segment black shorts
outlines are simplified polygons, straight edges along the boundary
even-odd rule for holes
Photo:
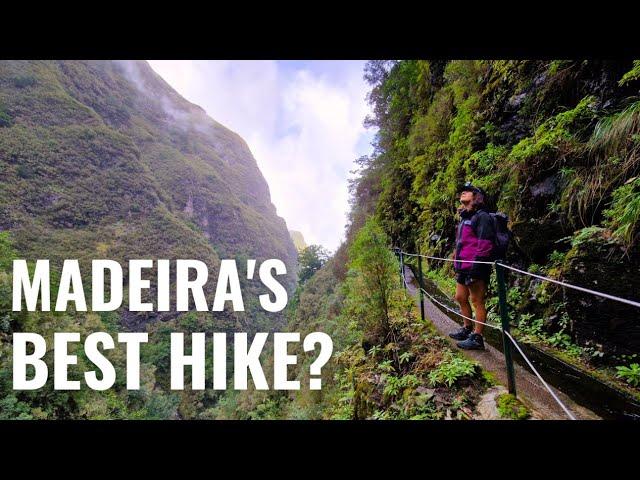
[[[489,283],[491,272],[491,265],[480,264],[476,265],[473,272],[456,272],[456,283],[467,286],[474,282],[476,280],[480,280],[484,281],[487,286]]]

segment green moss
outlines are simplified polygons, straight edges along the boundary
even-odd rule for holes
[[[0,234],[0,271],[10,271],[13,259],[17,258],[15,249],[12,240],[11,242],[10,231],[2,231]]]
[[[561,113],[547,120],[536,129],[534,135],[523,140],[514,146],[509,155],[509,159],[515,164],[524,164],[528,159],[543,157],[554,154],[562,145],[574,142],[575,136],[593,116],[593,105],[596,100],[594,96],[587,96],[581,100],[575,108]]]
[[[497,397],[497,408],[500,415],[503,419],[520,420],[525,420],[530,417],[530,413],[524,404],[514,396],[511,394],[503,394]]]
[[[456,222],[457,190],[462,180],[472,180],[497,200],[497,208],[510,216],[515,236],[525,255],[513,254],[512,261],[524,262],[523,267],[556,279],[567,274],[565,267],[579,251],[596,244],[613,254],[614,247],[626,242],[627,253],[633,256],[639,240],[638,229],[637,187],[640,129],[640,105],[629,90],[616,88],[617,73],[629,68],[629,61],[606,62],[558,60],[554,61],[448,61],[421,94],[405,87],[418,84],[415,66],[396,62],[387,75],[379,75],[372,83],[375,123],[380,132],[375,154],[366,161],[369,171],[354,183],[354,224],[349,230],[356,233],[368,212],[375,211],[392,243],[408,251],[447,257],[452,253]],[[581,338],[579,347],[574,332],[584,315],[566,322],[566,305],[557,302],[559,293],[554,285],[539,285],[512,275],[509,281],[519,287],[509,289],[510,314],[522,337],[575,362],[600,361],[600,352],[589,351]],[[445,292],[452,295],[452,271],[434,263],[426,266],[423,273]],[[587,271],[599,270],[598,255],[588,260]],[[489,299],[489,319],[496,319],[496,301]],[[631,71],[622,84],[638,80]],[[598,273],[597,284],[605,284],[607,277]],[[597,344],[605,332],[589,340]],[[431,63],[429,71],[434,73],[436,65]]]
[[[623,75],[619,82],[619,86],[623,86],[636,80],[640,78],[640,60],[633,60],[633,68],[629,71]]]
[[[494,373],[491,372],[486,370],[482,370],[481,375],[482,373],[482,378],[484,379],[488,386],[494,386],[499,384],[499,383]]]
[[[549,76],[554,76],[564,67],[571,64],[572,62],[573,61],[563,60],[555,60],[550,62],[548,68],[548,72]]]
[[[603,227],[595,226],[587,227],[575,232],[571,239],[571,246],[575,249],[569,252],[565,257],[565,261],[571,258],[573,254],[577,252],[575,248],[585,243],[589,243],[595,238],[602,238],[603,233],[605,233],[605,229]]]

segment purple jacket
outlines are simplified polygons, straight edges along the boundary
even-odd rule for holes
[[[489,261],[493,260],[492,255],[494,246],[495,234],[495,229],[493,220],[488,212],[482,208],[474,212],[470,212],[464,209],[460,214],[462,218],[457,230],[456,247],[454,259],[458,260]],[[454,262],[454,268],[456,272],[471,272],[482,270],[483,264],[478,264],[459,262]]]

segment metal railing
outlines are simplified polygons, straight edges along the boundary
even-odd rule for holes
[[[545,388],[570,419],[575,420],[575,416],[571,412],[542,377],[510,332],[510,325],[506,295],[506,274],[508,270],[590,294],[637,307],[640,307],[640,302],[623,298],[571,284],[525,271],[500,262],[461,260],[431,256],[405,252],[400,249],[394,249],[399,258],[401,269],[401,276],[404,288],[406,288],[406,281],[404,277],[404,256],[414,257],[418,258],[418,284],[421,318],[425,321],[424,304],[424,295],[428,296],[430,300],[452,313],[469,321],[501,331],[508,383],[508,389],[511,394],[516,395],[516,385],[511,346],[513,345]],[[423,288],[422,283],[422,258],[440,261],[493,265],[495,267],[498,290],[498,302],[501,322],[501,326],[497,326],[468,317],[441,302]]]

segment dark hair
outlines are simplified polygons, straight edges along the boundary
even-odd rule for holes
[[[473,199],[471,203],[472,207],[475,209],[484,208],[485,206],[485,195],[481,192],[477,191],[473,192]]]

